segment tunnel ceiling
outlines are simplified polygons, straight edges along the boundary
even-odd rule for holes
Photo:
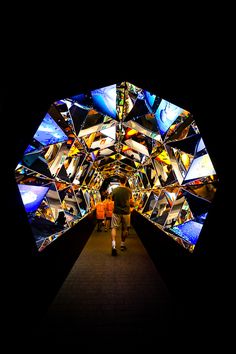
[[[186,248],[193,250],[205,219],[209,205],[213,198],[216,188],[217,176],[196,123],[191,113],[159,97],[155,94],[127,82],[123,82],[75,95],[53,102],[34,135],[15,171],[16,179],[27,215],[39,250],[44,248],[88,213],[99,198],[99,190],[103,182],[109,178],[126,175],[137,202],[137,209],[152,222]],[[65,213],[67,227],[60,228],[56,222],[58,214],[61,210]],[[183,226],[189,228],[187,237]]]

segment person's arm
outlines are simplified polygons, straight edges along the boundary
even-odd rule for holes
[[[130,198],[129,203],[130,201],[130,207],[134,207],[134,202],[132,194],[132,191],[130,190],[131,195]]]
[[[134,201],[132,197],[130,200],[130,207],[134,207]]]

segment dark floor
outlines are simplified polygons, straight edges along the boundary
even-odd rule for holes
[[[117,346],[124,341],[138,345],[144,344],[144,340],[151,343],[158,338],[171,338],[177,324],[175,299],[171,295],[143,245],[132,227],[126,242],[127,251],[119,251],[119,237],[117,242],[118,254],[115,258],[111,256],[111,249],[110,232],[99,232],[95,229],[64,283],[43,319],[33,328],[33,338],[40,343],[43,335],[43,341],[59,342],[67,338],[70,343],[74,340],[81,344],[86,343],[87,349],[96,343],[97,351],[100,345],[105,349],[102,343],[109,342],[114,337]]]
[[[152,235],[154,239],[169,240],[165,236],[154,233],[140,216],[142,223],[134,222],[135,230],[131,228],[127,241],[127,251],[118,251],[118,257],[111,257],[111,247],[110,232],[96,232],[96,229],[90,234],[94,227],[91,220],[87,220],[80,228],[74,230],[74,235],[70,234],[57,242],[48,254],[43,254],[37,267],[32,267],[26,263],[24,273],[20,260],[12,269],[12,277],[8,277],[9,290],[7,294],[7,303],[1,302],[2,310],[6,310],[6,320],[1,317],[8,348],[10,344],[19,348],[30,349],[34,352],[49,350],[56,351],[66,344],[66,353],[76,352],[81,353],[106,353],[110,352],[135,353],[142,351],[146,353],[167,352],[167,348],[194,348],[200,343],[205,346],[206,341],[215,346],[219,340],[227,344],[233,338],[230,334],[232,326],[227,317],[234,319],[233,313],[235,308],[230,285],[232,280],[227,277],[228,264],[221,258],[213,257],[204,262],[204,257],[173,257],[166,251],[164,245],[145,242]],[[80,251],[80,246],[76,247],[75,239],[81,238],[85,229],[89,231],[86,239]],[[34,279],[38,285],[32,295],[30,290]],[[73,260],[72,267],[70,261],[65,268],[66,260]],[[30,268],[32,270],[27,277],[25,272]],[[76,251],[70,253],[70,247]]]

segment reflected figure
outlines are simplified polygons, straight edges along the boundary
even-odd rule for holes
[[[74,214],[74,209],[71,207],[68,209],[69,213]]]
[[[63,211],[59,211],[59,213],[55,223],[56,223],[56,225],[64,227],[66,223],[66,219],[65,215]]]

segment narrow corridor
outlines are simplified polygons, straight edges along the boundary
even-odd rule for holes
[[[134,229],[131,227],[126,243],[127,251],[119,251],[119,237],[118,241],[118,254],[115,258],[111,256],[111,249],[110,232],[97,232],[95,227],[93,232],[49,309],[38,328],[34,328],[34,338],[39,340],[42,335],[44,339],[57,341],[63,338],[74,338],[80,342],[84,340],[89,343],[88,336],[93,343],[93,338],[100,341],[110,339],[114,336],[120,340],[135,339],[136,343],[145,338],[155,338],[168,337],[173,332],[173,300],[166,286]]]

